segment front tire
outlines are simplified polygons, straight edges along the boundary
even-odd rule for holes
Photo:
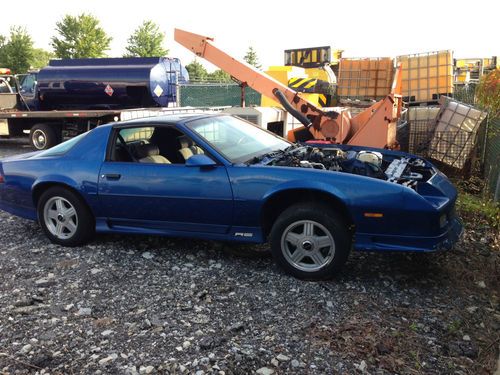
[[[91,239],[95,231],[95,224],[92,214],[81,198],[71,190],[58,186],[47,189],[41,196],[38,202],[37,208],[38,214],[38,220],[42,229],[51,242],[64,246],[70,246],[70,247],[83,245]]]
[[[270,235],[271,250],[276,261],[286,272],[300,279],[319,280],[330,279],[338,273],[348,258],[351,246],[351,237],[347,225],[343,219],[333,211],[315,203],[302,203],[290,207],[281,214],[273,225]]]

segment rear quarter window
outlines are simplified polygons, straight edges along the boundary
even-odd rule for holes
[[[39,157],[44,157],[55,156],[64,154],[74,147],[79,141],[85,137],[88,133],[83,133],[79,135],[70,139],[51,148],[36,155]]]

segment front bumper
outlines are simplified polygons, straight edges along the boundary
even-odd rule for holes
[[[408,236],[383,235],[360,233],[356,233],[354,246],[355,250],[368,251],[381,251],[426,252],[434,252],[446,250],[450,250],[460,237],[463,230],[462,222],[455,216],[449,223],[445,231],[438,236],[434,237]]]

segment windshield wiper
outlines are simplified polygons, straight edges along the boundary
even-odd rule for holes
[[[292,151],[297,149],[301,147],[300,145],[296,144],[291,144],[291,145],[287,147],[284,149],[279,149],[268,152],[258,156],[255,156],[248,160],[243,163],[248,165],[252,164],[255,164],[260,162],[266,158],[272,158]]]
[[[283,150],[284,152],[288,152],[299,147],[299,145],[294,143],[295,144],[292,144]]]
[[[260,162],[266,158],[270,158],[275,157],[284,153],[288,151],[289,147],[283,150],[280,149],[271,151],[267,153],[257,156],[253,157],[245,162],[245,164],[255,164]]]

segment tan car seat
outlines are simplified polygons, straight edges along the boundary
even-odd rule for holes
[[[199,154],[204,154],[203,150],[198,146],[193,143],[187,136],[179,136],[178,140],[181,146],[180,150],[179,148],[179,153],[181,154],[185,161],[191,157],[191,156]]]
[[[135,149],[135,153],[137,158],[139,162],[144,163],[172,164],[169,160],[163,156],[159,154],[159,149],[157,145],[151,144],[146,144],[140,146]]]

